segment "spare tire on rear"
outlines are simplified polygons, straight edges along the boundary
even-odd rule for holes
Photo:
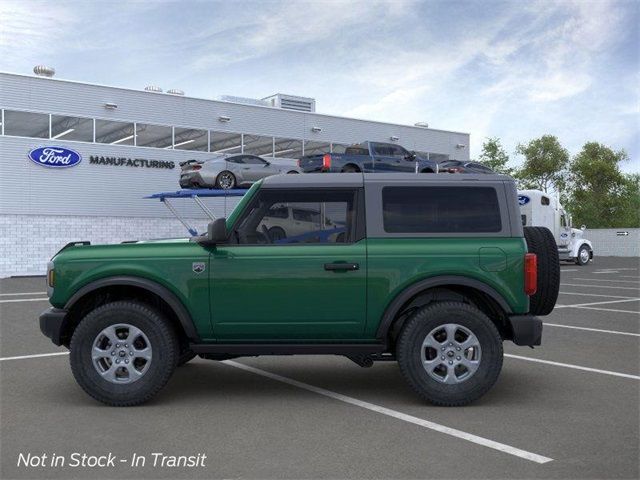
[[[537,289],[535,294],[530,297],[530,313],[534,315],[547,315],[552,312],[558,297],[560,282],[560,268],[558,250],[553,234],[547,227],[524,227],[524,234],[528,248],[528,252],[536,254],[537,258]]]

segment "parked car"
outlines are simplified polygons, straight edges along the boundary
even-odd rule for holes
[[[543,227],[522,227],[514,179],[499,175],[453,176],[402,174],[307,175],[303,182],[291,175],[276,175],[258,182],[249,190],[228,219],[220,218],[209,224],[207,234],[189,239],[110,245],[70,244],[54,256],[47,269],[48,296],[52,307],[40,316],[40,330],[56,344],[70,348],[70,366],[77,383],[93,398],[112,406],[129,406],[145,402],[159,392],[177,367],[197,355],[213,361],[243,356],[307,354],[343,355],[365,368],[377,361],[398,361],[402,375],[419,396],[438,405],[464,405],[484,395],[498,379],[503,361],[503,341],[525,346],[540,345],[543,325],[538,315],[547,315],[554,309],[560,282],[558,254],[551,232]],[[308,210],[310,204],[319,205],[330,225],[307,222],[307,242],[276,244],[264,230],[264,222],[275,205]],[[320,235],[339,223],[343,222],[344,235]]]
[[[209,188],[230,189],[238,187],[247,187],[259,180],[275,174],[296,174],[302,172],[297,166],[279,165],[266,160],[256,155],[240,154],[236,155],[222,155],[206,160],[191,160],[180,163],[181,173],[179,182],[181,188]]]
[[[347,147],[344,154],[328,153],[311,155],[300,158],[298,164],[304,173],[329,172],[357,172],[382,173],[389,172],[438,173],[438,163],[434,161],[419,156],[414,152],[410,152],[401,146],[396,144],[366,141],[362,143]]]
[[[488,174],[495,173],[492,169],[478,162],[454,160],[444,160],[439,163],[439,173],[481,173]]]
[[[266,241],[272,243],[308,243],[315,240],[321,236],[326,236],[329,242],[332,236],[344,235],[345,230],[344,223],[337,220],[333,220],[328,216],[322,214],[319,210],[302,206],[286,204],[275,204],[268,210],[259,226],[259,230],[267,236]]]

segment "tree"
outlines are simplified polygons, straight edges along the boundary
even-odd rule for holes
[[[516,153],[523,155],[525,159],[522,167],[516,171],[515,175],[522,187],[537,189],[547,192],[553,190],[557,192],[563,190],[566,184],[567,169],[569,162],[569,152],[563,148],[556,137],[552,135],[543,135],[542,137],[532,140],[525,144],[519,144],[516,149]]]
[[[478,161],[498,173],[509,175],[513,175],[513,168],[508,167],[507,164],[509,161],[509,156],[504,149],[498,137],[488,137],[483,144],[481,154]]]
[[[575,156],[571,163],[570,183],[571,187],[569,206],[577,225],[584,224],[594,228],[640,227],[640,175],[625,175],[620,169],[619,163],[628,160],[628,156],[624,150],[615,151],[605,145],[595,142],[588,142],[583,147],[579,154]]]

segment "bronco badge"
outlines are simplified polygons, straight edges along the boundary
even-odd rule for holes
[[[195,262],[192,264],[192,268],[193,272],[198,273],[196,274],[202,273],[205,269],[205,263],[203,262]]]

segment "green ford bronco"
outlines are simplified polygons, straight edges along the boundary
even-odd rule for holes
[[[365,368],[377,361],[397,361],[409,385],[423,398],[437,405],[463,405],[480,397],[493,386],[502,368],[504,339],[525,346],[541,345],[542,322],[537,316],[552,312],[559,289],[559,253],[548,229],[522,226],[515,184],[511,178],[498,175],[332,174],[270,177],[249,189],[232,213],[209,224],[207,234],[187,239],[148,241],[110,245],[69,244],[50,261],[47,279],[51,307],[40,316],[40,330],[56,344],[69,347],[71,369],[79,385],[92,397],[109,405],[128,406],[146,402],[166,384],[176,367],[197,356],[217,361],[244,356],[306,354],[344,355]]]

